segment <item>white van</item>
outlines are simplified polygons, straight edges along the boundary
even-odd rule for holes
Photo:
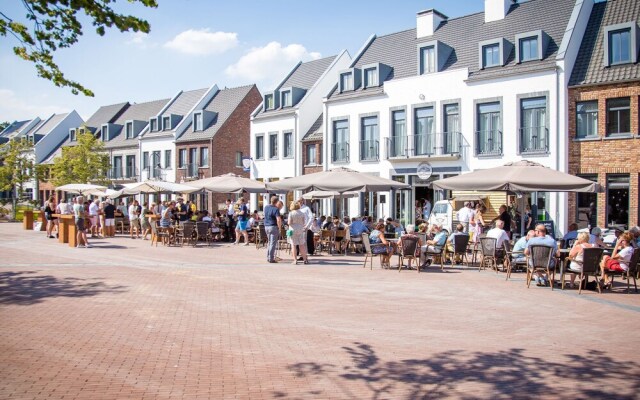
[[[454,221],[453,220],[454,216],[454,212],[453,203],[451,200],[441,200],[436,202],[433,206],[431,213],[428,220],[429,225],[431,226],[435,224],[440,226],[449,233],[453,232]]]

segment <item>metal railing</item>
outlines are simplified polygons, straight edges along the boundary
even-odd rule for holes
[[[138,171],[137,171],[136,167],[120,167],[122,168],[115,167],[111,167],[107,172],[107,177],[112,180],[133,179],[137,179],[138,175]]]
[[[520,136],[520,153],[545,153],[549,152],[549,132],[547,128],[542,126],[540,127],[534,127],[520,128],[519,132]]]
[[[476,154],[480,156],[493,155],[501,155],[503,150],[502,142],[502,131],[498,130],[486,130],[482,131],[477,131],[475,136],[476,140]]]
[[[360,140],[360,161],[375,161],[379,160],[379,140]]]
[[[185,173],[187,178],[197,178],[199,175],[198,164],[196,163],[191,163],[186,165],[186,169]]]
[[[433,157],[451,156],[455,156],[460,154],[462,150],[463,138],[461,132],[442,132],[440,133],[433,133],[417,135],[400,136],[387,138],[387,158]]]
[[[349,142],[338,142],[336,143],[332,143],[332,162],[349,162]]]

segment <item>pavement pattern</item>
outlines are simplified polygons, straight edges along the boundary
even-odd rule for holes
[[[75,249],[46,238],[43,232],[23,231],[20,224],[0,223],[0,399],[412,399],[445,398],[458,399],[599,398],[640,399],[640,358],[637,345],[640,328],[640,296],[617,284],[612,293],[582,292],[525,286],[524,274],[516,273],[506,282],[504,274],[464,267],[430,268],[425,272],[382,270],[376,258],[373,270],[362,267],[363,255],[314,256],[309,265],[291,265],[291,256],[283,252],[281,264],[267,264],[265,249],[216,243],[209,247],[150,247],[150,242],[122,237],[92,240],[93,249]]]

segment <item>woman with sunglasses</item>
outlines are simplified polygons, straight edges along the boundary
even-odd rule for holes
[[[611,281],[609,281],[607,274],[608,271],[627,271],[629,268],[629,263],[633,254],[634,249],[631,245],[632,235],[628,232],[624,232],[617,240],[615,247],[611,256],[604,256],[600,266],[602,270],[602,277],[601,281],[605,284],[605,289],[609,289],[611,286]]]

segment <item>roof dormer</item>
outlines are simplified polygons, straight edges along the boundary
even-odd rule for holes
[[[438,40],[421,43],[417,44],[417,58],[418,74],[421,75],[442,71],[453,50],[451,47]]]
[[[163,131],[169,131],[175,129],[179,122],[181,121],[182,117],[181,115],[171,114],[166,114],[159,117],[159,127],[160,129],[160,125]]]
[[[544,58],[550,38],[545,32],[541,30],[529,32],[516,35],[515,37],[516,63],[520,63],[529,61],[540,60]]]
[[[354,91],[360,88],[361,84],[361,70],[356,67],[341,71],[339,74],[339,92],[341,93],[350,91]]]
[[[279,92],[278,90],[274,90],[274,91],[267,93],[264,94],[263,101],[264,104],[263,109],[265,111],[274,110],[278,108],[279,108],[279,104],[280,100]]]
[[[286,88],[281,88],[279,92],[280,92],[280,105],[282,108],[291,107],[295,106],[304,96],[307,90],[301,88],[295,87],[288,87]]]
[[[375,63],[362,66],[362,79],[361,77],[362,86],[364,89],[373,87],[377,87],[381,86],[391,73],[392,69],[390,66],[380,63]]]
[[[204,110],[200,110],[193,113],[192,120],[192,127],[194,132],[203,131],[210,127],[216,121],[218,113],[212,111]]]
[[[105,142],[109,141],[115,137],[119,134],[123,127],[124,126],[110,123],[106,123],[101,125],[100,133],[100,137],[103,142]]]
[[[504,38],[490,39],[492,40],[483,41],[478,44],[479,56],[479,69],[483,69],[506,65],[510,53],[513,47],[511,43]]]
[[[142,130],[146,127],[147,123],[146,121],[134,120],[130,120],[125,122],[125,127],[124,125],[125,133],[125,139],[132,139],[138,137]]]

